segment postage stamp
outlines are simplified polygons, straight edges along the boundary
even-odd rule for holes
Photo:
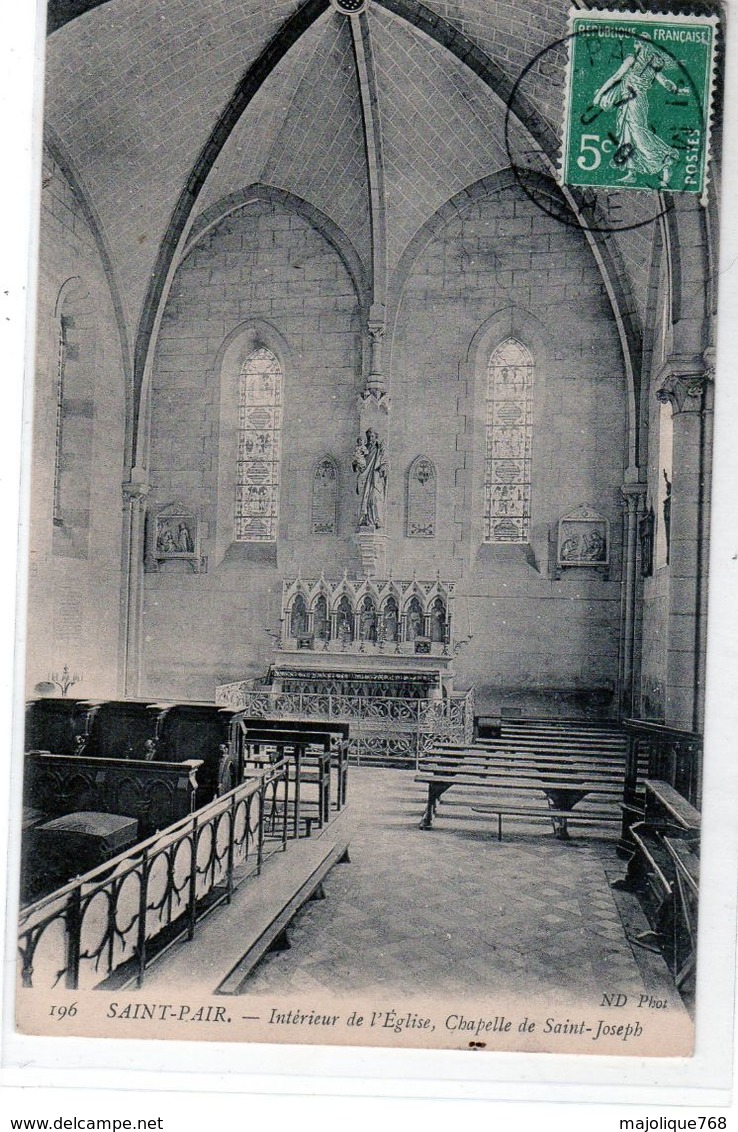
[[[715,16],[631,14],[602,11],[572,13],[570,20],[569,63],[564,112],[561,178],[564,185],[705,194],[707,182],[716,27]]]

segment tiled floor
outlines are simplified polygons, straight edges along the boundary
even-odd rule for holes
[[[614,896],[608,881],[623,874],[623,863],[616,857],[614,833],[601,838],[583,830],[568,845],[554,839],[548,826],[511,823],[498,843],[495,824],[451,805],[439,807],[437,824],[429,832],[418,829],[425,793],[411,772],[363,768],[350,771],[350,809],[342,820],[351,831],[351,863],[334,867],[325,882],[326,900],[309,903],[290,927],[292,950],[268,954],[247,984],[248,993],[331,990],[336,992],[401,988],[408,993],[468,991],[482,986],[489,994],[525,988],[526,994],[597,995],[603,988],[628,994],[653,993],[667,999],[674,1010],[683,1010],[661,958],[629,945],[617,907],[633,920],[631,931],[646,927],[632,897]]]

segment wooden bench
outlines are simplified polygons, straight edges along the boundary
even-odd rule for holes
[[[620,817],[608,811],[602,810],[589,810],[585,811],[567,810],[529,806],[513,806],[501,804],[489,804],[480,806],[471,806],[475,813],[488,814],[497,817],[498,825],[497,837],[498,841],[502,841],[503,816],[512,818],[516,817],[535,820],[566,822],[567,829],[572,820],[582,824],[595,824],[612,823],[619,824]]]
[[[494,745],[478,744],[473,745],[447,742],[439,742],[421,757],[426,758],[436,755],[453,756],[467,756],[476,755],[481,757],[544,758],[561,762],[576,761],[585,761],[589,763],[600,763],[608,766],[625,767],[625,753],[612,752],[588,751],[576,746],[565,748],[533,745],[522,747],[508,743],[502,743]]]
[[[621,794],[624,781],[624,772],[619,773],[608,770],[599,769],[587,763],[562,763],[558,760],[507,758],[509,759],[491,759],[476,757],[459,760],[424,758],[419,765],[419,770],[425,773],[455,773],[460,770],[467,774],[474,770],[491,771],[502,774],[511,773],[521,777],[535,777],[578,778],[618,785]]]
[[[296,889],[293,879],[282,894],[276,885],[262,886],[247,917],[248,929],[240,937],[242,953],[238,961],[219,984],[214,993],[222,995],[235,995],[244,993],[244,985],[263,956],[271,949],[284,950],[290,947],[287,930],[291,922],[306,902],[312,898],[324,899],[323,882],[334,864],[350,862],[348,839],[322,845],[323,838],[314,843],[322,849],[321,855]],[[294,877],[296,862],[292,857],[290,863]]]
[[[420,825],[420,829],[430,829],[440,800],[451,787],[469,787],[483,789],[485,793],[504,791],[519,794],[534,792],[544,794],[549,803],[547,815],[551,818],[556,836],[562,840],[568,839],[567,820],[577,803],[590,796],[619,800],[622,795],[622,780],[602,781],[588,775],[570,775],[533,771],[527,773],[501,772],[499,768],[487,768],[478,764],[456,763],[433,771],[417,774],[414,780],[428,786],[428,800]],[[498,805],[509,805],[507,801],[489,803],[476,798],[471,804],[467,798],[466,804],[474,809],[475,805],[488,806],[496,812]],[[539,806],[535,813],[543,812]],[[518,805],[512,808],[529,808]]]

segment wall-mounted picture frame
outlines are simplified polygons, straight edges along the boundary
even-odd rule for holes
[[[581,505],[560,518],[558,525],[557,550],[557,572],[564,568],[575,567],[610,567],[610,525],[607,519],[586,505]]]
[[[163,564],[173,561],[182,561],[188,563],[195,572],[199,572],[201,563],[200,548],[200,530],[199,517],[196,512],[177,501],[153,512],[150,517],[149,536],[148,568],[153,571],[159,570]]]

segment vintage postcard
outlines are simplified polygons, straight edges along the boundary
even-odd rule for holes
[[[576,5],[564,0],[48,0],[35,322],[27,445],[23,724],[15,757],[24,782],[13,824],[20,842],[14,1007],[18,1035],[566,1055],[691,1061],[707,1006],[731,989],[709,981],[717,825],[733,779],[713,775],[724,750],[708,709],[723,673],[706,662],[712,642],[713,436],[726,374],[718,338],[726,14],[720,3]]]

